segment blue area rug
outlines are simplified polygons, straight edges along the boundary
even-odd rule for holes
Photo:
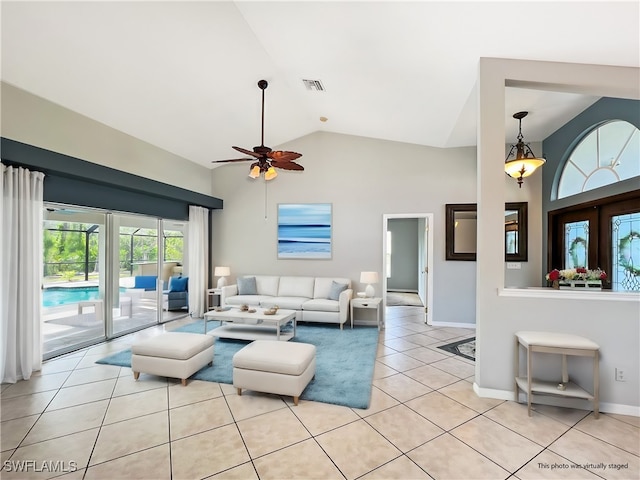
[[[369,327],[340,330],[338,326],[298,324],[295,338],[289,341],[316,345],[316,372],[315,376],[299,398],[303,399],[364,409],[369,407],[374,367],[378,340],[378,329]],[[212,367],[205,367],[189,378],[193,379],[232,384],[232,356],[250,342],[230,339],[216,339],[214,349],[214,359]],[[95,363],[131,367],[131,351],[127,349],[99,360]],[[203,333],[203,320],[175,329],[182,332]],[[209,321],[206,330],[210,331],[220,324],[216,321]]]

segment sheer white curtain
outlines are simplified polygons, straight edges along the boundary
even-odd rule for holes
[[[1,314],[0,337],[0,375],[3,383],[13,383],[21,379],[29,379],[34,370],[40,370],[42,363],[41,298],[43,206],[43,188],[44,174],[2,164],[0,219],[2,230],[0,234],[0,304]]]
[[[205,208],[196,206],[189,206],[188,248],[189,302],[189,310],[194,318],[202,318],[205,312],[206,291],[208,280],[208,236],[209,222],[208,220],[209,210]]]

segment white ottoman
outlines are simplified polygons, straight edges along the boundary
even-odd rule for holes
[[[213,364],[214,337],[208,335],[182,332],[168,332],[143,341],[132,346],[131,368],[137,381],[140,372],[181,379],[182,385],[186,386],[188,378],[207,364]]]
[[[316,361],[315,357],[316,349],[314,345],[302,343],[256,340],[238,351],[233,357],[233,386],[237,388],[238,395],[241,395],[243,388],[261,392],[293,396],[294,405],[298,405],[299,397],[315,374]]]

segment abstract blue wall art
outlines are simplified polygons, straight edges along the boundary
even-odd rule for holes
[[[278,259],[331,259],[332,251],[332,204],[278,204]]]

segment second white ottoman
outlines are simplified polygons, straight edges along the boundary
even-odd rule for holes
[[[238,395],[241,395],[243,388],[261,392],[293,396],[294,405],[298,405],[299,397],[315,374],[316,361],[315,359],[316,349],[314,345],[305,343],[256,340],[238,351],[233,357],[233,386],[237,388]]]
[[[184,387],[188,378],[207,364],[211,365],[213,361],[214,340],[212,336],[202,334],[182,332],[167,332],[140,342],[132,346],[131,368],[137,381],[140,372],[174,378],[180,378]]]

